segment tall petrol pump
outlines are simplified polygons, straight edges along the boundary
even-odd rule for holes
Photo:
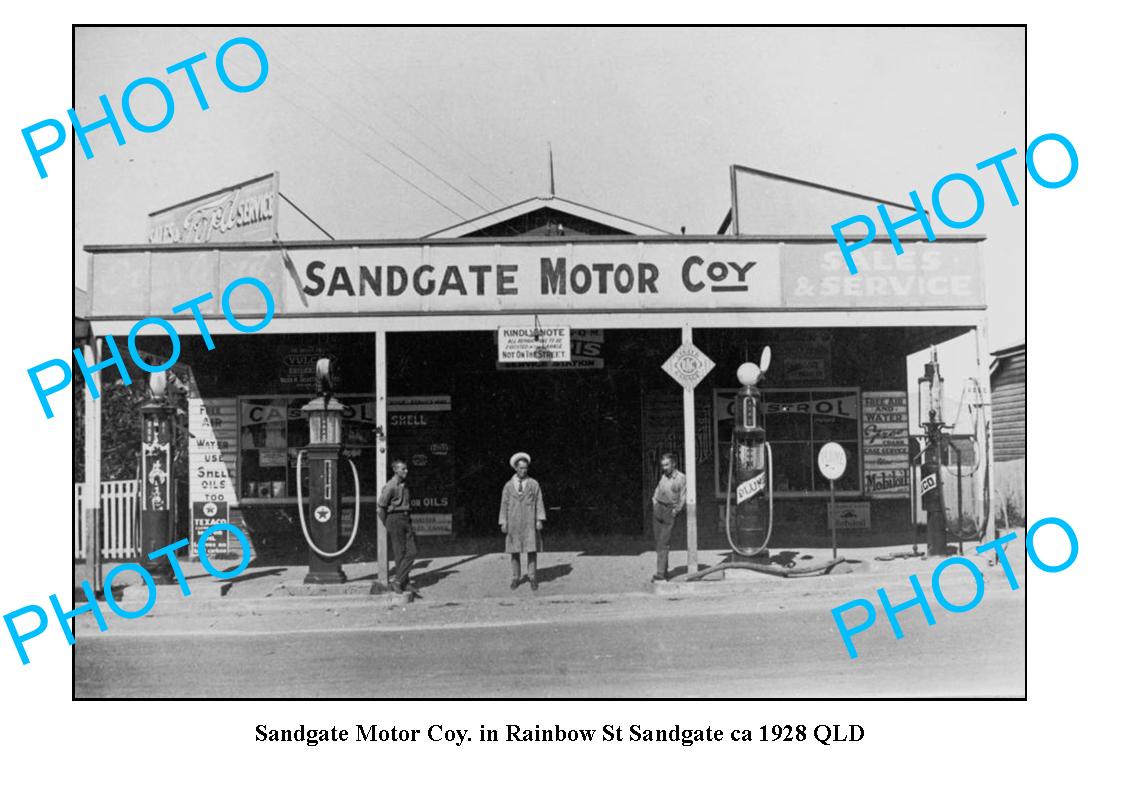
[[[946,519],[942,480],[942,468],[941,463],[944,432],[943,414],[944,380],[940,374],[936,348],[932,347],[929,361],[924,367],[924,374],[918,381],[918,402],[919,424],[925,429],[926,437],[921,466],[921,505],[926,514],[927,540],[927,555],[932,556],[947,556],[947,542]]]
[[[166,556],[157,556],[155,561],[147,555],[172,543],[171,537],[175,503],[175,482],[173,476],[174,427],[175,407],[166,397],[167,377],[166,372],[152,373],[149,382],[151,397],[139,409],[141,424],[141,466],[140,557],[142,565],[158,585],[176,582],[171,563]]]
[[[316,366],[317,397],[300,409],[309,421],[309,445],[298,452],[296,464],[297,508],[303,533],[309,548],[309,569],[304,581],[309,584],[342,583],[347,579],[338,560],[352,545],[356,539],[360,516],[360,487],[357,469],[351,459],[346,459],[353,473],[355,489],[354,522],[349,541],[339,549],[339,521],[340,513],[339,470],[342,458],[342,418],[344,407],[334,396],[330,359],[320,358]],[[309,462],[309,502],[311,510],[311,531],[305,518],[302,476],[302,459],[307,452]]]
[[[769,560],[768,545],[772,528],[772,454],[762,426],[763,414],[762,396],[757,386],[769,367],[771,359],[770,347],[764,347],[759,365],[747,361],[738,368],[737,377],[742,386],[736,395],[734,406],[734,424],[731,441],[727,486],[726,523],[727,538],[735,554],[764,563]]]

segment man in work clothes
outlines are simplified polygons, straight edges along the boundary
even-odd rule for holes
[[[677,467],[676,457],[670,453],[664,453],[661,458],[662,475],[652,496],[655,544],[657,556],[656,571],[652,578],[652,582],[666,580],[669,561],[670,542],[675,529],[683,527],[681,520],[686,501],[686,477]]]
[[[409,574],[417,555],[417,547],[410,517],[410,502],[409,489],[405,482],[408,474],[408,467],[402,459],[395,459],[392,464],[394,475],[383,487],[378,502],[378,516],[385,525],[396,561],[394,575],[390,580],[390,588],[397,593],[401,593],[406,589],[416,592],[410,583]]]

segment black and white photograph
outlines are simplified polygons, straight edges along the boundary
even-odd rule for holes
[[[1024,698],[1026,666],[1026,219],[1027,182],[1057,185],[1070,170],[1064,136],[1035,140],[1036,168],[1026,174],[1026,32],[1024,27],[77,27],[74,32],[75,259],[73,380],[61,390],[57,363],[30,374],[46,412],[73,396],[73,554],[76,601],[92,593],[103,608],[75,617],[74,698],[345,699]],[[36,168],[55,169],[48,128],[34,134]]]
[[[1,57],[6,264],[0,372],[9,447],[0,470],[6,520],[0,557],[0,736],[6,793],[380,790],[421,794],[515,788],[542,796],[661,791],[1103,792],[1114,747],[1116,458],[1114,343],[1123,278],[1113,264],[1117,155],[1112,18],[1094,7],[1018,4],[729,6],[520,5],[490,0],[468,6],[224,5],[205,0],[183,7],[115,0],[97,7],[18,7]]]

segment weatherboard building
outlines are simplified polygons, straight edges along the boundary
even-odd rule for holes
[[[816,453],[827,440],[842,444],[850,463],[837,485],[839,533],[845,547],[913,541],[910,507],[916,478],[909,461],[908,425],[916,385],[907,384],[907,355],[971,331],[979,352],[987,352],[980,236],[902,237],[903,255],[882,238],[855,254],[860,273],[850,276],[829,225],[857,213],[871,214],[880,200],[734,166],[730,212],[715,235],[676,234],[555,196],[534,198],[416,239],[277,240],[277,179],[275,174],[153,214],[149,243],[88,246],[86,294],[77,310],[89,357],[105,358],[104,337],[123,339],[142,317],[166,317],[183,342],[176,372],[187,417],[188,468],[176,530],[195,539],[212,522],[228,520],[244,528],[262,560],[302,547],[297,511],[296,452],[308,443],[308,426],[299,409],[313,396],[316,359],[334,357],[345,414],[342,441],[360,476],[361,534],[370,539],[377,521],[373,506],[392,457],[409,462],[414,525],[430,552],[471,539],[497,544],[496,511],[511,452],[527,450],[547,501],[548,528],[560,538],[624,546],[650,529],[650,498],[663,450],[677,452],[693,489],[688,531],[702,548],[726,548],[723,523],[736,367],[771,346],[774,361],[764,387],[764,425],[774,454],[774,546],[828,544],[828,485],[816,468]],[[216,299],[200,305],[215,347],[208,350],[191,315],[171,313],[171,307],[207,292],[222,297],[224,286],[244,275],[264,281],[275,299],[275,316],[263,331],[249,336],[230,327]],[[715,365],[691,390],[679,385],[662,366],[684,344],[694,345]],[[231,309],[246,322],[265,312],[260,294],[248,289],[234,294]],[[158,358],[170,352],[168,336],[151,324],[143,329],[139,347]],[[87,445],[87,477],[97,478],[97,444]],[[87,424],[98,424],[99,402],[86,399]],[[344,506],[354,507],[348,478]]]

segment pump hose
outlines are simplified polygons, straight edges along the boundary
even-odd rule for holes
[[[314,543],[309,533],[304,516],[301,470],[304,449],[298,451],[296,464],[297,508],[301,526],[306,541],[315,554],[322,558],[329,559],[337,558],[347,552],[357,537],[360,517],[360,489],[358,471],[351,458],[346,458],[353,472],[355,488],[355,513],[353,527],[349,540],[343,548],[333,553],[329,553],[322,550]]]
[[[734,454],[736,442],[734,437],[731,441],[729,469],[727,482],[726,520],[725,525],[726,535],[732,550],[745,557],[750,557],[766,549],[772,532],[773,510],[772,465],[772,457],[770,444],[766,441],[763,443],[766,449],[767,459],[767,481],[766,486],[768,494],[768,522],[767,531],[763,543],[758,547],[748,552],[740,547],[734,542],[731,531],[733,489],[732,488],[733,472],[735,463]]]

